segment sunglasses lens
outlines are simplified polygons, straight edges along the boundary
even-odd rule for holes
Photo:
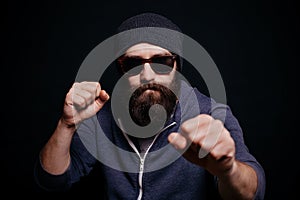
[[[171,56],[163,56],[159,57],[156,57],[152,58],[152,62],[155,63],[157,63],[169,66],[169,67],[173,68],[174,60],[175,59]]]
[[[141,68],[140,67],[136,67],[143,64],[141,59],[133,58],[126,58],[121,62],[121,64],[122,62],[121,67],[124,73],[127,73],[131,75],[137,75],[141,72]]]
[[[173,56],[162,56],[160,57],[154,57],[152,60],[153,64],[153,67],[152,67],[155,72],[159,74],[166,74],[170,73],[173,69],[174,65],[174,61],[175,57]]]
[[[174,69],[172,68],[171,67],[164,64],[154,63],[152,63],[151,66],[153,71],[158,74],[168,74]]]

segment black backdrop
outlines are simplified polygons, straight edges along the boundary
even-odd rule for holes
[[[295,126],[297,122],[295,116],[298,98],[292,98],[297,92],[296,78],[297,28],[299,26],[298,13],[294,3],[289,1],[200,1],[193,3],[186,0],[160,1],[110,1],[106,2],[94,1],[69,2],[51,1],[20,2],[14,1],[3,3],[2,9],[2,55],[1,64],[2,86],[2,107],[6,114],[2,114],[1,166],[3,190],[12,194],[37,194],[33,182],[33,164],[41,148],[50,136],[55,127],[60,114],[65,95],[74,80],[82,61],[93,48],[104,40],[113,35],[115,29],[124,19],[144,11],[153,11],[167,16],[179,25],[185,34],[193,38],[206,49],[220,70],[226,88],[227,102],[239,120],[244,132],[246,144],[265,169],[267,181],[266,199],[287,199],[297,192],[293,190],[298,176],[296,160],[297,146],[292,144],[296,136]],[[183,72],[191,83],[205,93],[206,89],[192,69],[187,69]],[[90,178],[90,185],[88,179],[83,180],[82,186],[76,189],[86,192],[98,192],[96,178]],[[110,79],[103,77],[103,87],[111,88]]]

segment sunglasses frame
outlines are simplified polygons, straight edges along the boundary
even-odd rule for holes
[[[148,59],[141,58],[131,57],[122,56],[117,59],[117,63],[119,67],[120,70],[123,74],[136,75],[140,74],[141,70],[134,72],[130,71],[133,69],[146,63],[152,64],[151,63],[161,64],[169,67],[172,68],[170,71],[166,72],[157,71],[153,65],[151,67],[153,71],[157,74],[168,74],[174,69],[174,65],[175,61],[178,62],[178,55],[174,54],[170,55],[161,55],[152,57]],[[138,65],[126,67],[124,67],[126,59],[133,59],[140,60]],[[172,62],[172,66],[165,63],[153,62],[153,60],[158,59],[160,58],[171,58]]]

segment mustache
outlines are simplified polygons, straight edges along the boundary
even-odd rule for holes
[[[147,84],[141,85],[140,87],[135,90],[132,96],[135,97],[137,97],[141,95],[147,90],[152,90],[161,92],[161,94],[167,94],[171,92],[173,92],[168,88],[166,87],[161,84],[157,83],[149,83]]]

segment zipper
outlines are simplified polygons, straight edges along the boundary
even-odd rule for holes
[[[138,156],[140,160],[139,167],[139,174],[138,178],[139,190],[139,194],[137,200],[141,200],[143,195],[143,185],[142,183],[144,170],[145,162],[146,157],[149,151],[155,142],[157,138],[160,134],[162,132],[168,128],[172,126],[176,125],[176,122],[172,122],[172,123],[162,129],[158,132],[153,140],[147,149],[144,155],[142,157],[141,155],[137,149],[134,144],[130,139],[127,134],[123,132],[123,134],[128,142],[129,144]]]
[[[140,158],[140,163],[139,178],[139,195],[137,199],[140,200],[142,199],[143,191],[143,187],[142,183],[144,168],[144,161],[145,155],[144,158]]]

